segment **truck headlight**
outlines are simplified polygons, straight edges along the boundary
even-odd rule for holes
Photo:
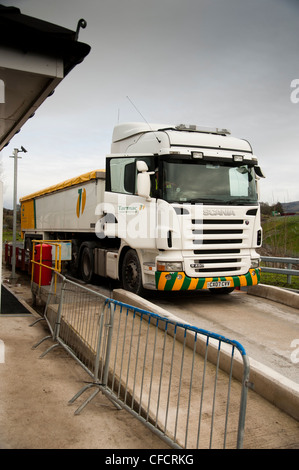
[[[171,262],[157,261],[157,271],[165,271],[174,272],[183,271],[183,263],[181,262]]]
[[[260,259],[252,259],[251,262],[251,268],[259,268],[260,264]]]

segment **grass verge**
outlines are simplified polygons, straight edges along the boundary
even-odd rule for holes
[[[299,290],[299,277],[297,276],[292,276],[291,279],[291,284],[287,284],[287,275],[281,274],[277,274],[262,272],[261,274],[261,278],[260,282],[263,284],[270,285],[283,288],[289,288],[297,290]]]

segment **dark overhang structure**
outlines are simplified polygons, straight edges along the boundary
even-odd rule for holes
[[[91,49],[89,45],[78,41],[79,28],[87,26],[82,18],[78,23],[76,32],[45,21],[22,14],[18,8],[0,5],[0,151],[4,148],[43,102],[48,96],[52,94],[57,86],[76,65],[80,64],[89,53]]]

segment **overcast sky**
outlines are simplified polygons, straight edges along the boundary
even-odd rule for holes
[[[113,128],[118,122],[142,120],[135,105],[148,122],[178,124],[182,123],[229,128],[233,136],[249,140],[266,176],[261,182],[261,200],[268,203],[299,201],[299,0],[37,0],[0,0],[0,4],[17,6],[25,14],[74,30],[80,17],[87,21],[87,29],[81,29],[79,40],[91,45],[91,51],[82,64],[76,66],[57,88],[54,94],[44,102],[33,118],[24,125],[21,131],[0,154],[2,162],[2,179],[4,183],[4,207],[13,208],[13,159],[9,158],[15,148],[25,147],[28,151],[18,162],[18,198],[40,189],[88,171],[105,168],[105,155],[109,153]]]

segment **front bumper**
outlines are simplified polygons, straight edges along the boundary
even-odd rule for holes
[[[249,269],[248,273],[244,275],[238,276],[203,278],[187,277],[184,272],[172,272],[174,273],[166,272],[156,271],[155,275],[156,287],[157,290],[167,291],[190,290],[195,290],[208,289],[207,282],[227,281],[231,282],[229,287],[239,287],[257,285],[260,281],[260,268]]]

